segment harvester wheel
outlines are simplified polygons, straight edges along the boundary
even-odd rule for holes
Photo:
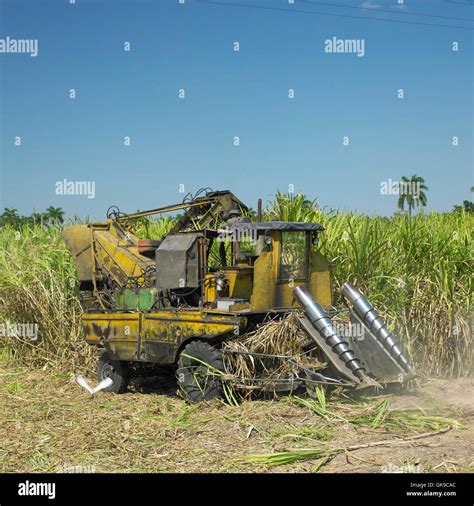
[[[187,398],[192,402],[197,402],[219,398],[222,393],[222,384],[219,372],[223,370],[223,363],[220,351],[204,341],[193,341],[185,346],[181,353],[178,361],[177,378],[179,386]]]
[[[99,382],[109,377],[113,380],[113,384],[109,387],[105,388],[104,391],[116,393],[122,393],[126,391],[129,381],[129,368],[127,362],[116,360],[112,360],[107,352],[103,352],[100,356],[97,371],[98,378]]]

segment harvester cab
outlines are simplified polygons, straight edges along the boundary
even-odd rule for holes
[[[317,249],[318,234],[324,230],[322,226],[315,223],[283,222],[279,221],[267,222],[253,222],[243,219],[234,221],[220,232],[221,249],[225,249],[226,241],[230,244],[230,260],[227,266],[222,264],[216,274],[227,279],[229,291],[211,293],[209,301],[214,298],[219,308],[221,296],[240,299],[252,312],[287,311],[292,304],[294,286],[306,286],[323,306],[331,306],[332,302],[331,279],[327,260]]]
[[[230,340],[243,339],[271,318],[282,318],[294,311],[308,339],[306,354],[316,351],[328,364],[324,371],[301,366],[301,377],[281,378],[293,389],[296,384],[321,384],[357,387],[395,381],[404,382],[415,374],[400,348],[373,307],[353,286],[347,285],[342,290],[354,307],[350,317],[364,328],[368,337],[361,340],[339,335],[331,320],[333,297],[329,261],[318,249],[318,235],[325,229],[317,223],[251,221],[246,206],[229,191],[209,192],[178,204],[132,214],[123,214],[116,208],[110,208],[107,221],[64,228],[63,237],[76,262],[84,312],[82,319],[86,342],[102,350],[98,370],[99,381],[109,377],[114,379],[109,391],[124,392],[131,376],[166,366],[177,367],[178,383],[187,396],[194,401],[218,396],[220,390],[216,376],[203,374],[203,370],[222,370],[222,344]],[[168,234],[158,239],[140,239],[133,232],[133,221],[152,215],[184,210]]]

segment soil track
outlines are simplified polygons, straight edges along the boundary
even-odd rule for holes
[[[418,388],[416,392],[395,396],[390,400],[393,408],[423,407],[442,416],[449,416],[463,422],[466,426],[466,430],[451,430],[443,434],[431,436],[407,445],[363,449],[354,453],[354,458],[348,457],[345,463],[342,457],[338,462],[332,461],[323,471],[342,472],[413,472],[474,472],[474,397],[473,392],[474,378],[463,378],[450,380],[430,379],[426,381]],[[372,439],[371,429],[360,429],[356,441],[364,441],[366,434]],[[357,457],[366,461],[357,461]]]
[[[467,426],[466,430],[452,429],[444,433],[404,442],[399,440],[419,434],[415,431],[399,432],[326,420],[288,398],[270,401],[247,401],[238,406],[229,406],[219,401],[190,405],[174,395],[174,384],[169,379],[149,380],[133,387],[131,392],[119,396],[101,393],[92,399],[69,375],[39,370],[14,369],[0,363],[0,471],[73,472],[308,472],[316,470],[317,459],[298,462],[272,468],[251,464],[242,459],[245,455],[306,448],[337,448],[388,440],[390,444],[341,453],[321,468],[319,472],[473,472],[474,422],[474,379],[425,380],[416,391],[389,395],[392,408],[423,407],[432,414],[454,418]]]

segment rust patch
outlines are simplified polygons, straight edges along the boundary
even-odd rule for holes
[[[92,323],[92,327],[94,332],[96,336],[102,339],[107,340],[109,339],[110,334],[112,330],[110,323],[109,323],[107,327],[103,329],[97,324],[96,323]]]

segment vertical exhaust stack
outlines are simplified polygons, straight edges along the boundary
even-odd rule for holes
[[[400,347],[393,336],[388,330],[384,322],[375,309],[359,290],[350,283],[347,282],[342,285],[342,292],[352,304],[355,312],[359,316],[362,321],[392,357],[407,373],[416,374],[416,372],[405,357]]]
[[[305,311],[308,318],[313,326],[325,340],[328,345],[338,357],[345,365],[358,379],[362,381],[367,378],[365,370],[360,361],[356,356],[346,340],[336,334],[332,321],[321,307],[313,298],[307,289],[303,286],[299,286],[294,289],[294,296]]]
[[[262,204],[262,200],[263,199],[259,198],[257,204],[257,221],[260,222],[261,222],[263,217]]]

